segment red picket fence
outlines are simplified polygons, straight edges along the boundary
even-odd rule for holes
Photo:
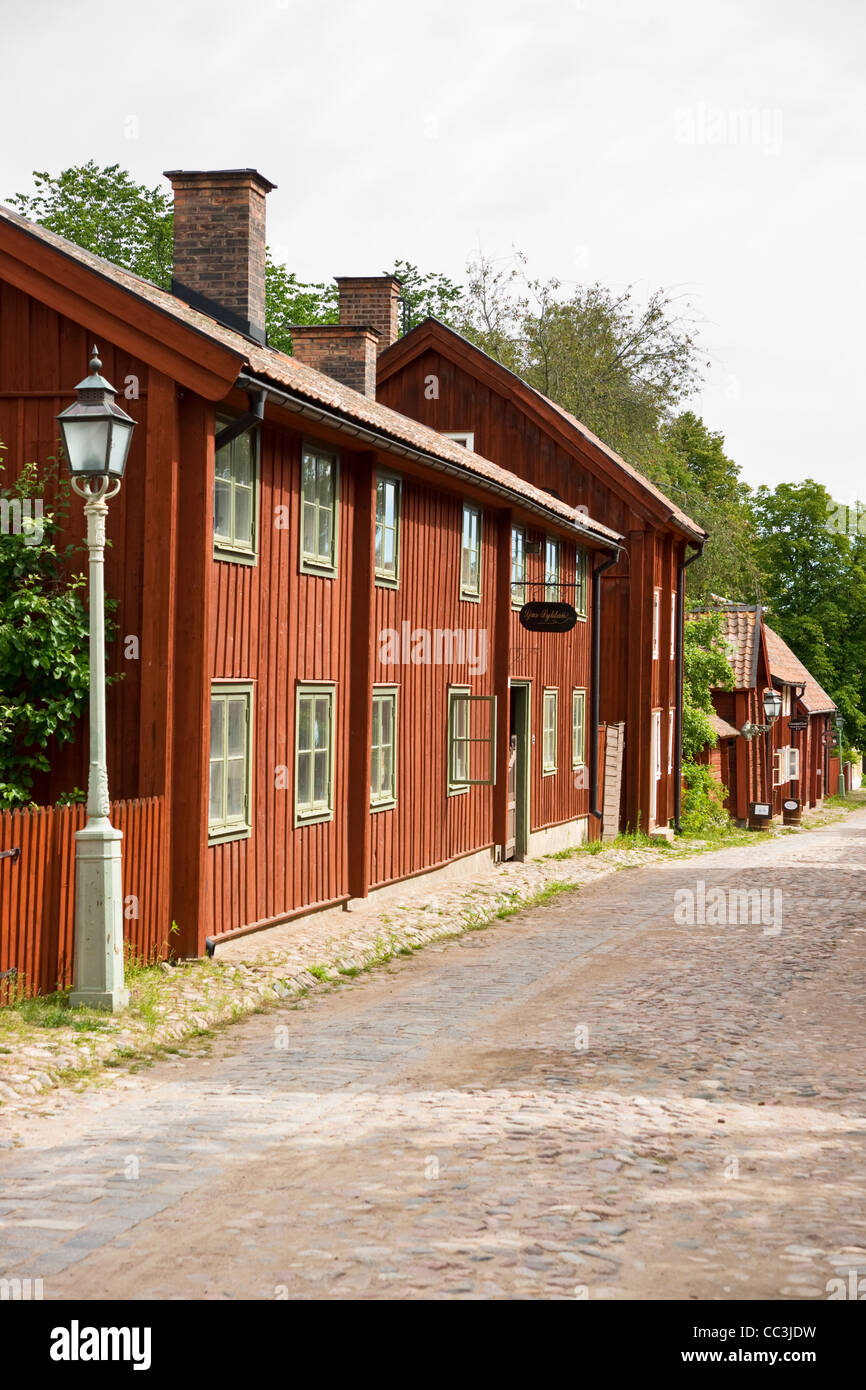
[[[8,983],[27,995],[47,993],[72,984],[74,936],[74,835],[86,822],[84,806],[0,812],[0,850],[20,848],[19,858],[0,859],[0,972],[17,969],[17,976]],[[134,956],[164,958],[168,948],[165,805],[163,796],[139,800],[116,802],[111,805],[111,823],[123,832],[122,850],[125,937]],[[0,1000],[4,996],[0,980]]]

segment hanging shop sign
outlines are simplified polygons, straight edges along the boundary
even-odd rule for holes
[[[520,622],[526,630],[534,632],[543,632],[564,633],[570,631],[577,623],[577,613],[573,606],[564,602],[531,601],[523,605],[519,612]]]

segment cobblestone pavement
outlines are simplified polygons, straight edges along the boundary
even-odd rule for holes
[[[825,1299],[830,1281],[866,1275],[866,1018],[866,813],[854,813],[842,825],[617,874],[483,931],[438,944],[334,991],[251,1018],[218,1038],[209,1055],[180,1057],[96,1091],[57,1096],[55,1112],[15,1120],[17,1145],[0,1155],[0,1276],[43,1278],[45,1297],[318,1298],[508,1297]],[[700,926],[700,903],[714,916],[712,888],[765,890],[759,921]]]

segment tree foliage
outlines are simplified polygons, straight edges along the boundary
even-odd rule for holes
[[[656,484],[710,535],[702,556],[686,570],[686,591],[692,602],[711,602],[714,594],[738,602],[760,602],[762,595],[762,577],[755,550],[755,524],[751,504],[751,491],[741,479],[739,466],[726,454],[723,434],[710,430],[694,412],[686,410],[662,425],[659,434],[659,448],[653,473]]]
[[[478,346],[574,415],[636,466],[648,466],[656,453],[659,428],[693,391],[700,377],[700,364],[688,307],[663,290],[656,291],[639,307],[630,288],[618,294],[597,283],[563,293],[561,282],[554,278],[544,281],[526,276],[526,258],[518,253],[510,263],[498,268],[483,254],[470,263],[461,330]]]
[[[753,499],[756,533],[756,553],[765,577],[769,621],[839,706],[844,718],[846,742],[862,748],[866,734],[866,545],[866,538],[840,531],[833,525],[837,507],[825,486],[809,478],[801,483],[758,488]]]
[[[30,219],[86,249],[165,288],[170,288],[173,244],[172,196],[157,186],[151,189],[134,182],[129,173],[116,164],[101,169],[91,160],[83,165],[70,167],[56,175],[34,170],[35,193],[16,194],[9,198],[10,205]]]
[[[81,597],[85,578],[69,573],[74,545],[59,551],[55,542],[68,510],[68,486],[53,462],[41,471],[35,463],[27,464],[12,487],[0,489],[0,500],[6,500],[8,516],[17,516],[8,504],[31,500],[30,523],[25,518],[21,527],[5,527],[0,537],[0,809],[21,806],[31,802],[36,774],[50,770],[49,746],[74,740],[78,720],[87,703],[89,686],[88,619]],[[37,520],[35,501],[43,503],[42,517]],[[49,509],[48,495],[55,498]]]
[[[710,614],[687,621],[684,626],[683,671],[683,777],[685,784],[681,822],[683,832],[690,835],[710,833],[727,825],[729,818],[724,806],[725,789],[707,764],[697,762],[697,757],[706,746],[715,747],[717,735],[710,719],[713,710],[712,689],[733,689],[734,679],[723,637],[723,622],[721,614]]]

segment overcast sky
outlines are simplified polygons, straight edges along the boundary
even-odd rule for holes
[[[254,166],[279,186],[269,199],[269,241],[276,255],[304,278],[381,272],[400,257],[460,280],[473,249],[506,258],[517,245],[537,275],[633,287],[640,298],[661,285],[691,299],[710,366],[697,409],[725,438],[750,483],[820,478],[843,503],[866,495],[864,301],[864,155],[866,151],[866,12],[861,0],[550,0],[442,0],[430,5],[383,0],[300,4],[295,0],[152,0],[146,5],[108,7],[93,0],[33,0],[3,13],[5,149],[0,197],[30,189],[32,169],[55,171],[77,162],[120,163],[151,186],[166,168]]]

